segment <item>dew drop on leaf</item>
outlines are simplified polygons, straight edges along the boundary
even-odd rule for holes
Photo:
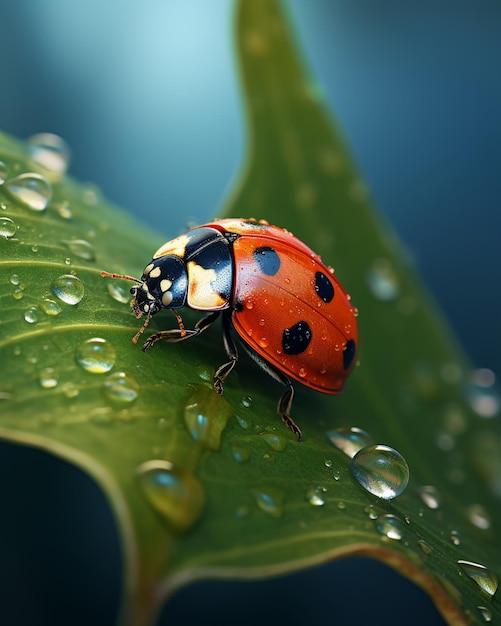
[[[25,321],[31,324],[34,324],[38,322],[40,318],[40,311],[37,306],[32,306],[25,311],[24,316]]]
[[[491,622],[492,618],[492,614],[489,608],[482,605],[478,605],[477,608],[479,611],[482,617],[485,622]]]
[[[484,565],[473,562],[461,560],[456,561],[465,574],[475,582],[483,593],[492,598],[496,592],[498,587],[498,579],[494,572]]]
[[[316,506],[321,506],[325,505],[325,496],[327,489],[323,486],[315,486],[310,488],[306,491],[305,498],[311,505]]]
[[[26,173],[8,180],[5,184],[5,188],[9,191],[10,195],[27,207],[35,211],[44,211],[51,200],[52,194],[52,190],[51,185],[47,179],[40,175],[35,173]]]
[[[273,432],[263,432],[260,436],[270,447],[273,451],[280,452],[286,448],[287,442],[286,438],[279,433]]]
[[[260,510],[274,518],[279,518],[282,516],[284,507],[284,493],[279,488],[272,486],[260,486],[250,489]]]
[[[327,431],[327,436],[334,445],[348,456],[351,458],[361,449],[373,443],[374,443],[372,436],[366,431],[357,427],[343,427]]]
[[[89,261],[96,261],[96,253],[93,245],[87,241],[82,239],[76,239],[74,240],[66,241],[64,242],[71,252],[73,254],[77,257]]]
[[[168,461],[158,460],[152,460],[144,463],[138,467],[136,471],[141,491],[149,504],[173,529],[179,532],[184,532],[188,530],[197,522],[201,515],[205,504],[205,494],[202,485],[196,476],[190,472],[176,467]]]
[[[485,508],[481,505],[477,504],[473,504],[467,508],[467,516],[470,522],[475,526],[480,529],[485,530],[489,529],[491,525],[490,517]]]
[[[376,519],[375,522],[375,526],[378,532],[385,537],[394,540],[401,540],[405,534],[405,526],[401,519],[392,514],[386,514]]]
[[[39,376],[39,380],[40,384],[44,389],[48,389],[56,387],[58,383],[58,378],[55,369],[51,367],[47,367],[40,371]]]
[[[222,432],[226,426],[228,419],[233,413],[231,405],[212,389],[204,385],[197,385],[196,390],[192,395],[185,406],[184,411],[184,421],[194,441],[198,442],[206,448],[215,451],[220,450],[221,436]]]
[[[69,149],[65,141],[57,135],[50,133],[40,133],[30,137],[27,141],[28,153],[32,159],[54,173],[59,174],[65,173],[69,165],[70,153]]]
[[[101,374],[106,373],[111,370],[114,365],[116,356],[115,349],[111,343],[101,338],[91,338],[77,346],[75,353],[76,362],[85,370],[94,374]]]
[[[59,304],[55,301],[48,298],[43,298],[39,304],[40,309],[48,316],[56,316],[58,315],[63,311]]]
[[[132,403],[138,398],[140,389],[139,385],[135,379],[123,372],[115,372],[106,378],[106,379],[103,383],[103,394],[108,401],[118,404],[127,405]]]
[[[421,499],[428,508],[435,510],[440,507],[440,496],[435,486],[429,485],[424,486],[420,487],[418,492]]]
[[[233,457],[236,461],[240,463],[244,463],[248,461],[250,457],[249,452],[247,448],[243,443],[236,441],[230,443],[230,449]]]
[[[83,284],[79,278],[71,274],[64,274],[53,280],[51,284],[51,290],[57,298],[67,304],[74,305],[78,304],[82,300],[85,291]]]
[[[16,234],[17,230],[17,226],[15,222],[11,219],[7,217],[0,217],[0,237],[3,237],[4,239],[8,239],[12,237]]]
[[[402,493],[407,486],[409,478],[409,469],[406,461],[396,450],[388,446],[379,444],[373,444],[361,449],[351,460],[350,467],[352,474],[365,489],[378,497],[385,499],[393,499]]]
[[[385,258],[378,258],[373,261],[366,275],[367,282],[370,290],[375,297],[380,300],[387,301],[396,299],[400,293],[400,285],[398,277],[390,261]]]

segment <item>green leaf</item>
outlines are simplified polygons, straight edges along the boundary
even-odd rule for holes
[[[182,585],[201,577],[253,578],[281,574],[343,556],[364,554],[384,561],[427,590],[450,623],[483,622],[481,606],[490,611],[493,623],[501,618],[498,598],[492,601],[487,588],[501,574],[498,422],[477,416],[468,403],[469,366],[386,225],[382,226],[312,80],[298,59],[279,5],[271,0],[241,0],[238,15],[238,43],[249,122],[249,154],[242,178],[223,213],[229,215],[262,217],[292,230],[332,264],[360,310],[361,358],[343,396],[333,397],[298,388],[292,412],[306,439],[300,445],[275,415],[280,388],[244,357],[226,383],[224,398],[212,391],[212,371],[225,359],[218,331],[213,328],[195,341],[157,346],[145,354],[130,341],[140,326],[128,307],[127,283],[100,278],[101,269],[138,276],[162,240],[110,205],[92,188],[84,187],[33,162],[23,144],[0,135],[0,159],[5,165],[7,180],[0,188],[1,217],[0,262],[2,266],[0,360],[10,365],[0,381],[0,437],[41,448],[77,464],[96,479],[108,497],[116,515],[126,560],[124,624],[149,624],[164,598]],[[364,490],[350,472],[350,458],[333,445],[326,433],[338,427],[361,427],[370,432],[374,440],[394,447],[407,459],[411,477],[406,493],[389,503]],[[40,180],[15,178],[31,172],[52,180],[52,194],[46,209],[41,208],[49,192]],[[175,318],[165,313],[151,320],[151,330],[176,326]],[[472,561],[490,569],[473,572],[457,561]],[[185,323],[192,326],[197,317],[186,312]]]

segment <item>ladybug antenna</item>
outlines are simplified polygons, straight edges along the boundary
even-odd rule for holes
[[[123,275],[114,273],[110,273],[105,271],[101,271],[100,273],[101,277],[108,277],[114,279],[123,279],[138,283],[142,282],[138,279],[128,275]]]
[[[142,326],[133,338],[132,341],[135,345],[137,343],[140,337],[141,336],[148,325],[151,317],[151,313],[152,312],[148,311],[144,322]]]

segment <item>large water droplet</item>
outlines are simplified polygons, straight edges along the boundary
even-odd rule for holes
[[[253,495],[259,508],[264,512],[274,518],[279,518],[283,515],[284,501],[284,493],[278,488],[271,486],[260,486],[250,489]]]
[[[366,431],[357,427],[343,427],[331,430],[326,433],[331,442],[339,449],[351,458],[361,449],[373,443],[374,443],[372,436]]]
[[[74,240],[66,241],[64,242],[72,253],[73,254],[78,257],[88,261],[96,261],[96,253],[93,245],[87,241],[82,239],[76,239]]]
[[[132,377],[123,372],[116,372],[107,377],[103,384],[103,395],[111,402],[122,404],[130,404],[136,400],[139,394],[140,387],[136,380]]]
[[[29,154],[32,159],[54,173],[61,174],[65,173],[69,164],[70,151],[65,141],[60,137],[54,134],[48,133],[40,133],[30,137],[27,141]]]
[[[323,486],[315,486],[308,489],[305,495],[306,500],[313,506],[321,506],[325,505],[327,489]]]
[[[137,467],[137,474],[142,492],[150,505],[159,514],[178,532],[183,532],[188,530],[199,520],[205,504],[205,495],[202,485],[195,475],[187,471],[174,467],[171,462],[160,460],[151,460]]]
[[[111,343],[101,338],[91,338],[77,346],[75,354],[76,361],[82,368],[91,373],[96,374],[106,373],[111,370],[115,362],[116,354],[115,349]]]
[[[84,285],[78,277],[70,274],[66,274],[58,277],[51,282],[51,290],[59,299],[67,304],[74,305],[79,303],[82,299],[84,295]]]
[[[266,432],[261,433],[260,437],[275,451],[280,452],[284,450],[287,444],[287,439],[279,433],[266,431]]]
[[[34,324],[38,322],[40,318],[40,311],[37,306],[32,306],[25,311],[24,316],[25,321],[31,324]]]
[[[350,468],[355,478],[366,490],[380,498],[387,499],[395,498],[403,492],[407,486],[409,478],[409,468],[404,458],[394,449],[386,445],[376,444],[365,447],[351,459]]]
[[[47,367],[42,370],[39,374],[39,380],[40,384],[44,389],[48,389],[56,387],[58,383],[58,378],[55,369],[51,367]]]
[[[7,239],[11,238],[16,234],[17,230],[17,226],[15,222],[11,219],[7,217],[0,217],[0,237]]]
[[[14,198],[29,208],[36,211],[44,211],[51,200],[52,194],[52,189],[49,181],[39,174],[33,173],[25,173],[9,180],[5,183],[5,187]]]
[[[59,315],[62,311],[62,309],[57,302],[48,298],[43,298],[39,304],[40,309],[48,316],[55,316]]]
[[[230,449],[233,457],[237,462],[242,463],[249,461],[250,455],[248,450],[242,442],[235,441],[230,444]]]
[[[110,296],[115,300],[121,303],[125,304],[129,303],[130,299],[130,295],[128,291],[127,291],[119,285],[116,284],[115,281],[110,281],[107,286]]]
[[[467,510],[467,514],[468,518],[473,525],[480,529],[485,530],[489,529],[491,524],[490,518],[488,512],[482,505],[478,504],[474,504],[469,506]]]
[[[366,275],[368,285],[372,293],[377,299],[387,301],[395,299],[400,294],[400,284],[399,279],[390,261],[384,258],[379,258],[374,260]]]
[[[440,496],[436,487],[430,485],[426,485],[419,488],[418,492],[422,500],[428,508],[435,510],[440,507]]]
[[[404,537],[405,531],[405,526],[401,519],[391,514],[386,514],[376,519],[374,523],[377,530],[383,536],[393,540],[400,540]]]
[[[234,414],[232,407],[218,394],[213,389],[203,385],[197,385],[195,393],[191,397],[185,407],[184,414],[185,423],[191,435],[194,440],[201,443],[204,447],[215,451],[219,450],[221,441],[221,434],[225,427],[229,418]]]
[[[496,592],[498,587],[498,580],[496,574],[484,565],[468,561],[458,560],[457,562],[465,574],[471,578],[478,586],[482,592],[486,594],[490,598],[492,598]]]
[[[477,608],[485,622],[491,622],[492,618],[492,614],[489,608],[478,604]]]

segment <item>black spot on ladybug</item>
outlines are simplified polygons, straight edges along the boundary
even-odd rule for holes
[[[334,288],[332,284],[327,275],[321,272],[316,272],[315,277],[315,290],[320,298],[326,303],[329,303],[334,297]]]
[[[346,346],[343,351],[343,366],[345,370],[348,370],[352,363],[354,356],[356,352],[356,345],[354,339],[349,339],[346,344]]]
[[[283,331],[282,342],[282,346],[285,353],[289,355],[295,355],[300,354],[306,350],[312,338],[312,332],[306,321],[300,321],[289,328],[287,328]]]
[[[259,267],[260,271],[264,274],[271,276],[275,275],[278,271],[280,267],[280,260],[278,254],[273,248],[265,246],[263,247],[256,248],[253,253],[254,258]]]

